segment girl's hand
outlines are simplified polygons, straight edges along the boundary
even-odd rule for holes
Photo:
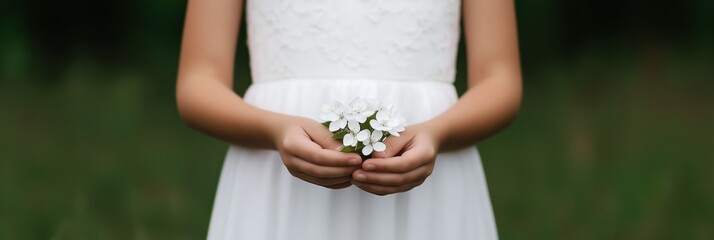
[[[423,124],[407,127],[400,137],[389,137],[384,141],[388,148],[383,152],[377,152],[373,154],[373,158],[367,160],[362,163],[362,168],[356,171],[352,175],[353,179],[352,184],[368,192],[378,195],[385,195],[407,191],[422,184],[432,172],[439,147],[439,139],[433,130]]]
[[[354,153],[343,153],[338,151],[342,146],[340,143],[332,138],[332,133],[319,123],[311,119],[294,116],[290,116],[277,124],[279,130],[275,134],[274,141],[277,149],[280,153],[283,163],[291,174],[296,177],[311,183],[333,189],[345,188],[351,185],[352,174],[360,165],[362,161],[359,155]]]

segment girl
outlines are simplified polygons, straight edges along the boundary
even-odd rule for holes
[[[234,55],[244,3],[240,0],[190,0],[187,8],[176,93],[181,118],[192,127],[230,143],[219,182],[208,234],[208,239],[497,239],[497,232],[479,155],[473,144],[497,132],[513,120],[520,106],[521,80],[513,0],[302,0],[249,0],[245,3],[251,66],[252,83],[242,99],[232,90]],[[391,136],[385,142],[388,148],[363,162],[357,154],[338,152],[341,144],[331,138],[331,133],[318,122],[321,104],[352,97],[375,98],[400,110],[409,124],[400,137]],[[468,67],[468,89],[459,99],[453,85],[461,19],[463,23]]]

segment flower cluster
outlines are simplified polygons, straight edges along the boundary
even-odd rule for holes
[[[392,106],[384,106],[375,99],[364,99],[357,97],[346,103],[338,101],[330,105],[328,104],[323,105],[321,117],[325,126],[333,133],[333,138],[342,141],[343,147],[341,152],[351,152],[360,153],[365,158],[371,155],[373,151],[381,152],[385,150],[386,146],[383,142],[387,137],[392,135],[398,137],[400,132],[405,130],[405,121]]]

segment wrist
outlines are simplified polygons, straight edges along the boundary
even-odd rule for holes
[[[284,134],[286,128],[290,126],[292,116],[265,110],[267,111],[261,111],[259,115],[256,119],[256,126],[258,126],[267,137],[272,149],[277,149]]]
[[[417,131],[425,134],[429,136],[433,143],[437,151],[440,149],[444,141],[446,135],[446,131],[442,124],[440,124],[432,119],[418,124],[416,125]]]

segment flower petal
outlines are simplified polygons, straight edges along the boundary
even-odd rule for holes
[[[377,120],[373,119],[369,121],[370,126],[374,129],[377,129],[382,127],[380,123]]]
[[[356,134],[356,139],[359,141],[364,141],[368,139],[370,135],[370,131],[367,129],[365,129]]]
[[[394,129],[388,131],[390,134],[391,135],[398,137],[400,136],[399,132]]]
[[[361,123],[364,123],[366,121],[367,117],[362,115],[358,115],[354,116],[357,121]]]
[[[339,129],[341,129],[345,128],[347,124],[347,120],[343,119],[340,119],[336,121],[339,122]]]
[[[381,140],[382,136],[383,136],[383,132],[379,130],[374,130],[376,131],[373,131],[370,138],[373,141],[371,142],[376,142],[380,140]]]
[[[355,140],[355,139],[353,134],[349,133],[343,137],[343,145],[346,146],[350,146],[357,142]]]
[[[366,156],[370,154],[371,154],[371,153],[373,149],[371,145],[366,145],[362,150],[362,154]]]
[[[372,144],[373,150],[376,151],[381,152],[385,150],[386,150],[386,144],[385,144],[382,142],[376,142]]]
[[[377,112],[376,119],[381,122],[385,120],[385,118],[388,118],[388,114],[386,110],[381,110]]]
[[[387,121],[387,126],[388,126],[392,128],[393,128],[397,126],[401,123],[398,119],[397,119],[392,118]]]
[[[360,126],[358,122],[356,121],[348,121],[348,126],[349,130],[355,133],[360,131]]]
[[[341,129],[339,125],[340,125],[340,121],[338,120],[339,121],[334,121],[330,122],[329,129],[330,132],[334,132],[340,129]]]

